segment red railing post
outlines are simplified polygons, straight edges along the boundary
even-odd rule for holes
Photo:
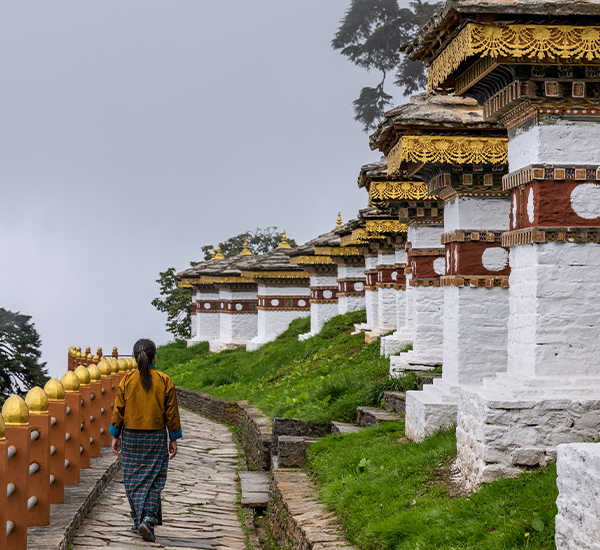
[[[60,380],[65,390],[66,416],[65,455],[65,485],[70,485],[79,483],[80,477],[80,448],[81,430],[80,426],[81,396],[79,392],[80,383],[78,378],[74,372],[66,372]]]
[[[80,383],[79,391],[81,396],[80,423],[81,438],[80,441],[81,452],[80,459],[80,469],[88,469],[91,467],[90,458],[90,445],[91,441],[90,428],[90,420],[91,410],[90,406],[91,396],[90,377],[88,369],[82,365],[75,370],[75,373],[79,379]]]
[[[50,490],[50,503],[60,503],[64,502],[64,497],[65,475],[66,471],[65,462],[66,413],[65,392],[62,383],[54,378],[46,383],[44,390],[49,400],[50,428],[50,475],[51,479]]]
[[[101,431],[100,440],[102,448],[111,444],[111,437],[109,431],[112,413],[111,401],[112,393],[111,367],[109,362],[105,359],[100,362],[98,366],[101,372],[101,408],[100,425]]]
[[[5,424],[2,416],[0,414],[0,550],[6,550],[7,505],[7,493],[5,489],[7,486],[7,444],[5,438]]]
[[[101,371],[95,363],[88,367],[88,371],[90,376],[90,386],[91,390],[90,401],[90,457],[99,457],[101,454],[101,395],[102,388],[101,377]]]

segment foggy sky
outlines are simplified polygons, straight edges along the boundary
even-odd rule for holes
[[[53,377],[65,372],[68,346],[116,347],[128,354],[137,338],[150,337],[160,344],[172,339],[164,328],[166,318],[149,304],[158,295],[157,274],[171,266],[183,271],[191,260],[202,260],[201,245],[217,243],[246,230],[275,225],[301,243],[333,228],[339,209],[345,222],[366,205],[366,193],[355,185],[360,166],[381,156],[368,148],[368,137],[353,119],[352,103],[363,86],[377,84],[381,75],[356,68],[329,45],[350,0],[236,0],[32,0],[3,2],[0,9],[0,168],[2,183],[0,226],[0,306],[32,316],[43,341],[43,356]],[[399,90],[387,87],[403,103]]]

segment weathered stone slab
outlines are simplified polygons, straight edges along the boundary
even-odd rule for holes
[[[323,437],[329,433],[329,428],[325,426],[318,426],[311,423],[295,419],[275,417],[272,422],[272,429],[271,452],[278,455],[278,438],[282,436]]]
[[[245,507],[266,507],[269,500],[269,493],[271,481],[271,477],[270,473],[262,472],[239,472],[240,483],[242,493],[241,504]]]
[[[370,407],[357,407],[357,422],[360,426],[367,427],[372,427],[385,422],[392,422],[401,420],[403,418],[400,414]]]
[[[331,434],[342,434],[355,433],[363,430],[364,428],[357,425],[358,424],[340,422],[336,421],[331,421]]]
[[[308,447],[319,439],[313,438],[297,436],[279,436],[279,443],[278,464],[280,468],[301,467],[306,463],[306,458]]]
[[[398,413],[404,413],[406,408],[406,393],[402,392],[384,392],[383,396],[384,402],[384,408],[389,411],[392,411]]]

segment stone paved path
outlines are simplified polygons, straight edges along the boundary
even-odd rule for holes
[[[167,483],[163,495],[163,525],[155,527],[156,543],[146,543],[139,535],[129,532],[132,522],[121,474],[109,485],[84,523],[73,543],[73,550],[93,549],[106,547],[123,550],[137,550],[142,547],[181,550],[195,549],[218,550],[230,549],[245,550],[245,535],[237,516],[237,450],[228,428],[189,412],[181,410],[184,438],[179,441],[178,454],[170,463]]]

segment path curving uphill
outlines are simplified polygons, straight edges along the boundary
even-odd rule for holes
[[[228,427],[180,409],[184,438],[179,443],[177,457],[170,462],[168,478],[163,495],[163,525],[156,527],[156,543],[145,543],[139,535],[130,532],[132,522],[121,473],[111,482],[86,519],[73,542],[73,550],[104,548],[124,550],[146,547],[179,550],[246,550],[245,535],[238,518],[238,504],[237,479],[238,453]]]

